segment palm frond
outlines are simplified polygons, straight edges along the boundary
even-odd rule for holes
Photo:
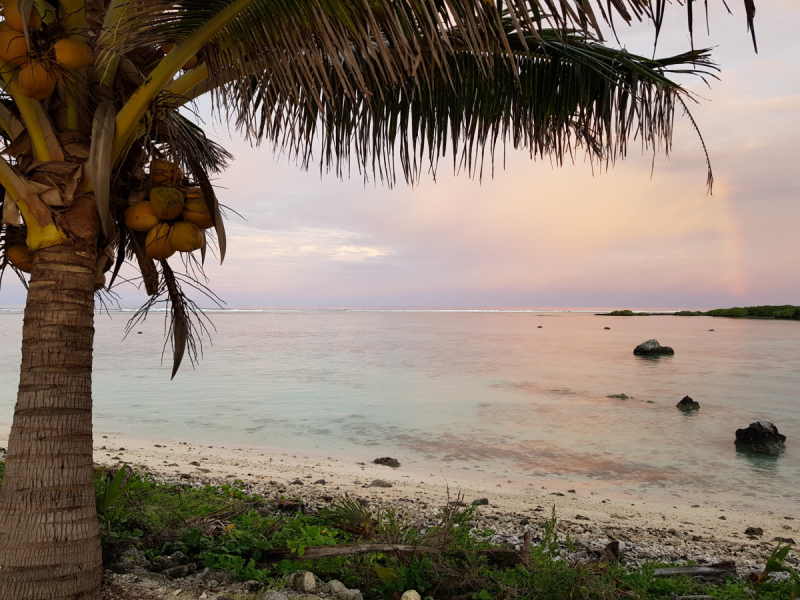
[[[178,158],[181,166],[184,170],[190,171],[192,166],[185,157],[189,157],[207,173],[220,174],[226,169],[234,157],[221,145],[208,138],[204,130],[181,113],[176,111],[171,111],[157,122],[157,129],[151,132],[153,142],[169,146],[170,150],[167,154]]]
[[[529,50],[521,50],[522,41],[511,44],[513,64],[498,55],[487,72],[470,52],[459,52],[448,58],[450,72],[459,74],[457,90],[446,77],[353,95],[336,82],[331,91],[321,84],[316,88],[300,88],[287,95],[270,72],[251,79],[247,89],[233,83],[219,92],[241,106],[244,124],[254,130],[256,138],[269,140],[278,150],[289,153],[308,168],[318,147],[320,168],[333,170],[342,177],[348,174],[353,158],[360,172],[390,182],[396,181],[399,170],[405,180],[413,183],[427,166],[435,173],[440,158],[450,151],[456,168],[481,177],[484,159],[506,145],[529,150],[532,157],[550,157],[559,164],[581,147],[590,159],[611,162],[626,154],[629,141],[638,138],[644,149],[670,152],[676,97],[690,95],[668,76],[676,72],[713,77],[716,68],[705,49],[661,59],[649,59],[604,46],[572,32],[565,40],[563,32],[542,30],[524,40]]]
[[[665,0],[577,0],[508,0],[496,3],[488,0],[254,0],[207,43],[201,53],[209,71],[209,88],[237,85],[244,96],[253,74],[269,73],[276,88],[286,97],[300,89],[319,89],[356,96],[380,94],[383,89],[416,83],[428,84],[444,79],[457,85],[452,56],[468,51],[481,69],[492,70],[501,55],[513,66],[513,47],[528,52],[531,38],[537,42],[532,49],[540,48],[544,31],[554,32],[566,41],[576,29],[586,38],[603,40],[602,29],[613,26],[615,16],[625,21],[651,20],[659,34],[666,11]],[[178,43],[191,36],[231,4],[231,0],[131,0],[126,23],[109,43],[109,51],[122,53],[170,41]],[[215,93],[215,105],[247,125],[240,105],[232,102],[227,94]],[[744,0],[751,29],[755,11],[751,0]],[[686,2],[691,29],[693,2]]]

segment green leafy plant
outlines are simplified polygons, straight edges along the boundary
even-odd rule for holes
[[[119,468],[114,476],[109,482],[104,473],[102,478],[100,479],[100,483],[95,485],[95,495],[96,507],[98,516],[102,516],[106,514],[111,507],[116,503],[125,491],[126,487],[122,485],[126,474],[127,465],[125,464]]]
[[[754,586],[757,589],[765,583],[771,573],[784,572],[789,574],[789,581],[791,585],[791,593],[793,598],[800,595],[800,575],[796,569],[784,564],[785,559],[787,558],[792,548],[791,544],[782,547],[782,541],[779,541],[767,562],[763,571],[756,582]]]

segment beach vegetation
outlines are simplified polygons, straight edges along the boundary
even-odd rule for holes
[[[751,318],[800,319],[800,306],[788,305],[760,305],[762,306],[737,307],[714,309],[707,311],[679,311],[674,314],[677,316],[705,316],[739,318]]]
[[[0,497],[0,597],[43,598],[57,585],[62,596],[98,600],[101,580],[101,541],[92,470],[92,373],[95,305],[117,301],[120,283],[133,283],[148,296],[133,325],[155,307],[166,307],[173,379],[184,359],[196,364],[207,324],[189,290],[215,305],[221,302],[207,286],[203,268],[209,246],[223,262],[227,246],[224,217],[227,212],[212,184],[234,157],[205,134],[192,105],[202,97],[249,142],[268,144],[306,169],[314,162],[344,178],[354,162],[366,180],[417,182],[424,172],[435,174],[442,156],[452,157],[455,171],[478,177],[494,170],[494,159],[513,146],[560,165],[582,151],[592,165],[608,165],[625,156],[632,141],[647,151],[670,150],[676,114],[685,116],[697,131],[688,106],[699,98],[675,79],[693,75],[708,81],[718,71],[709,51],[687,42],[686,52],[662,57],[638,56],[616,42],[611,30],[633,21],[650,20],[658,37],[667,11],[686,10],[691,33],[693,2],[653,5],[643,0],[616,0],[610,4],[573,0],[542,4],[537,0],[502,2],[470,0],[90,0],[6,0],[3,5],[2,101],[0,105],[0,273],[16,275],[27,289],[19,389],[10,438],[9,469]],[[744,0],[747,25],[755,43],[753,0]],[[138,274],[129,279],[119,274],[127,261]],[[706,155],[706,183],[710,189],[714,178]],[[118,510],[119,500],[107,507],[108,516]],[[151,205],[128,210],[148,198]]]
[[[757,582],[741,579],[710,582],[688,576],[656,578],[657,568],[674,565],[654,562],[632,569],[616,563],[566,561],[564,551],[576,549],[569,538],[561,531],[555,510],[533,529],[534,540],[524,561],[514,551],[491,543],[492,532],[473,527],[474,507],[460,507],[457,502],[442,507],[433,526],[423,527],[408,522],[389,509],[372,511],[353,498],[336,499],[330,508],[310,512],[298,498],[264,498],[247,490],[241,480],[222,485],[166,484],[125,468],[114,471],[98,470],[95,485],[96,502],[103,507],[103,563],[111,567],[132,545],[152,564],[179,551],[200,568],[222,569],[243,581],[256,581],[271,589],[282,589],[287,575],[299,570],[310,570],[324,580],[337,579],[349,587],[360,589],[369,600],[388,600],[415,588],[423,597],[459,597],[486,600],[516,599],[557,600],[572,598],[604,600],[665,600],[678,596],[708,596],[722,600],[736,600],[755,597],[765,600],[790,600],[800,584],[796,571],[785,563],[791,547],[779,543]],[[433,543],[438,552],[403,555],[382,551],[354,556],[335,556],[307,561],[300,559],[309,548],[376,544],[390,540],[399,546],[410,541],[423,549]],[[789,572],[789,580],[774,582],[769,573]],[[278,561],[270,554],[287,551],[297,557]]]

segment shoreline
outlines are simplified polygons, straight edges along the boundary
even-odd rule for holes
[[[424,518],[461,494],[467,506],[479,498],[488,498],[489,505],[476,508],[476,522],[495,532],[495,541],[515,545],[526,531],[538,532],[554,506],[561,533],[568,534],[578,548],[566,556],[579,561],[598,555],[609,541],[621,541],[626,564],[636,566],[648,561],[713,563],[732,559],[743,574],[762,565],[776,545],[775,538],[800,539],[800,507],[782,512],[721,509],[710,499],[688,506],[625,495],[617,497],[575,486],[567,490],[551,481],[523,485],[500,484],[404,465],[396,468],[329,455],[325,457],[310,452],[291,454],[262,447],[237,447],[139,438],[111,433],[96,432],[93,457],[99,466],[114,467],[126,464],[163,482],[193,485],[219,485],[241,480],[243,487],[266,498],[299,497],[309,506],[324,505],[333,497],[359,497],[375,505],[389,506],[412,519]],[[0,446],[6,446],[8,426],[0,423]],[[752,526],[764,530],[761,536],[748,536],[744,531]],[[369,487],[375,479],[387,481],[393,487]]]

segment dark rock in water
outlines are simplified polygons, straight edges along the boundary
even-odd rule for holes
[[[390,457],[381,457],[383,458],[378,458],[373,461],[375,465],[376,464],[388,466],[397,468],[401,466],[398,460]]]
[[[707,330],[710,332],[714,332],[716,330],[712,329]]]
[[[687,412],[699,410],[700,406],[698,402],[694,401],[691,397],[686,396],[676,405],[678,409],[684,412]]]
[[[674,355],[674,351],[671,347],[665,346],[661,346],[657,340],[651,339],[637,346],[634,350],[634,355],[641,356],[651,356]]]
[[[489,502],[487,498],[481,498],[473,500],[472,505],[475,506],[484,506],[489,505]]]
[[[751,452],[774,455],[779,454],[785,447],[786,436],[780,434],[775,426],[771,423],[767,421],[760,421],[750,424],[746,429],[738,429],[736,432],[735,444],[738,449]]]
[[[543,326],[539,325],[541,326],[536,327],[539,328],[543,328]]]
[[[754,527],[747,527],[744,533],[749,536],[762,536],[764,532],[762,528]]]
[[[609,330],[612,328],[608,327],[604,327],[604,330]]]
[[[628,399],[632,398],[623,393],[619,394],[615,394],[607,395],[608,398],[619,399],[627,400]]]

